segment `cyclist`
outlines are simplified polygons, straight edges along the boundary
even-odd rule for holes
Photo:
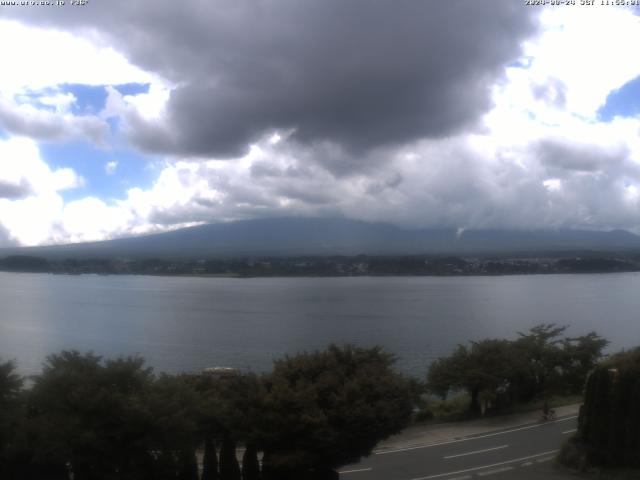
[[[545,421],[552,420],[556,418],[555,411],[549,407],[548,403],[545,399],[542,409],[542,419]]]

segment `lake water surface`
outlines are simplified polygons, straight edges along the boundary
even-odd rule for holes
[[[230,366],[257,371],[269,370],[274,358],[301,350],[320,349],[331,343],[351,342],[363,346],[381,345],[398,356],[398,368],[421,377],[432,358],[449,353],[457,343],[491,337],[510,338],[538,323],[551,322],[570,326],[569,333],[576,336],[594,330],[611,341],[610,351],[640,345],[640,275],[635,273],[591,275],[549,275],[489,277],[363,277],[337,278],[256,278],[252,279],[126,276],[67,276],[0,273],[0,358],[17,360],[21,374],[37,373],[46,355],[70,348],[111,356],[140,354],[158,371],[191,371],[210,366]]]

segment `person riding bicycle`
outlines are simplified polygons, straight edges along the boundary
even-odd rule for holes
[[[542,419],[545,421],[556,418],[555,417],[555,411],[549,407],[548,403],[545,399],[543,406],[542,407]]]

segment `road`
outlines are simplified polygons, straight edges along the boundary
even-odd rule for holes
[[[549,472],[543,473],[544,464],[552,461],[561,445],[576,429],[577,419],[574,415],[552,421],[521,426],[429,445],[415,446],[378,452],[356,464],[341,468],[340,479],[348,480],[468,480],[485,478],[489,479],[504,480],[516,478],[520,480],[539,478],[550,478]]]

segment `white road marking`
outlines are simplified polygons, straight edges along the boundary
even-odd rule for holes
[[[533,465],[533,462],[527,461],[529,462],[526,462],[520,465],[523,467],[527,467]]]
[[[564,431],[562,432],[563,436],[565,434],[573,433],[577,431],[577,429],[572,429],[570,430]]]
[[[499,473],[507,471],[512,470],[515,468],[511,466],[506,466],[508,467],[504,467],[496,469],[483,472],[480,472],[476,475],[481,476],[485,476]]]
[[[480,466],[457,471],[449,472],[427,476],[421,477],[417,477],[410,480],[426,480],[465,473],[466,473],[478,470],[500,466],[531,459],[551,454],[558,452],[558,449],[554,450],[548,451],[532,455],[509,460],[488,465]]]
[[[371,468],[361,468],[363,469],[359,469],[349,470],[340,471],[337,473],[343,474],[356,473],[361,472],[370,471],[373,469]]]
[[[549,457],[538,459],[536,461],[537,463],[541,463],[553,460],[554,457],[552,456],[550,457]]]
[[[454,458],[471,455],[481,453],[497,450],[506,448],[509,446],[507,445],[503,445],[495,447],[494,447],[475,451],[447,456],[444,457],[444,459],[449,459]]]
[[[470,475],[467,475],[459,477],[453,477],[446,480],[470,480],[472,477]]]
[[[420,445],[409,447],[376,452],[375,455],[379,455],[402,452],[419,449],[429,448],[437,446],[451,444],[496,436],[514,432],[537,428],[547,424],[557,423],[577,418],[577,415],[552,421],[548,421],[543,423],[519,427],[504,431],[486,434],[454,440],[428,444]]]

